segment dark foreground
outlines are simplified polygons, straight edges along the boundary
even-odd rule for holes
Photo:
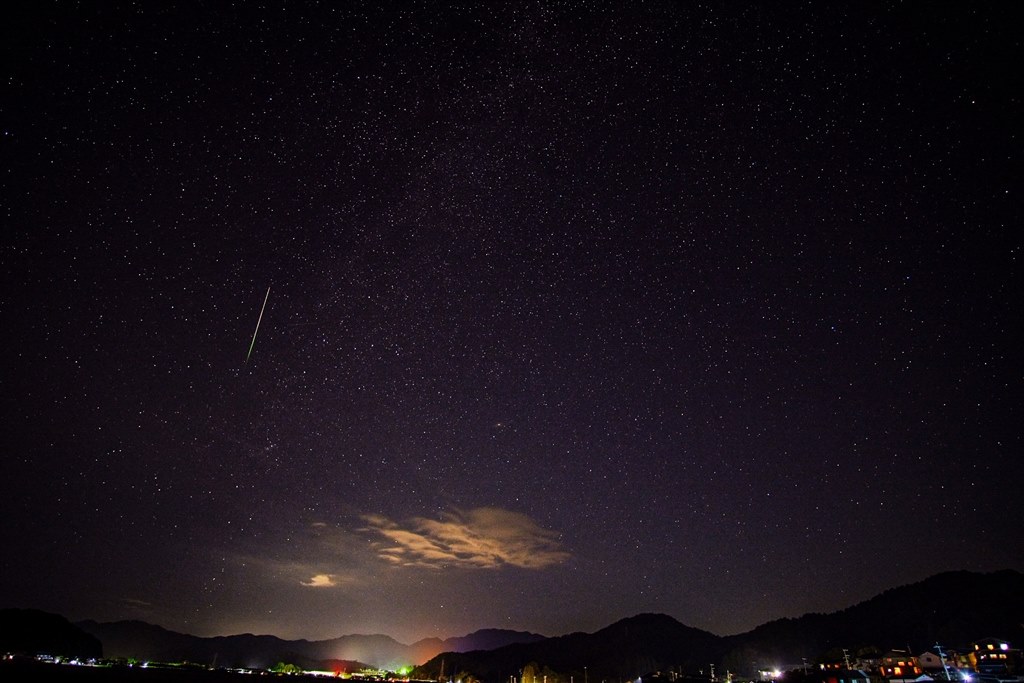
[[[44,663],[30,659],[0,660],[0,682],[15,683],[22,681],[120,682],[157,683],[188,683],[192,681],[213,683],[224,682],[238,683],[243,682],[253,683],[258,680],[277,680],[280,676],[269,674],[245,674],[221,670],[208,670],[196,668],[149,668],[121,666],[105,667],[94,667]],[[299,681],[326,680],[314,676],[288,675],[287,681]]]

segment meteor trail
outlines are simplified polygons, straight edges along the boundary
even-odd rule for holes
[[[246,358],[247,363],[249,359],[253,349],[258,331],[266,305],[269,298],[270,288],[269,286],[259,315],[257,323]]]

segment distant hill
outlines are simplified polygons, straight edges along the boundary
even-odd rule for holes
[[[513,676],[518,680],[524,667],[532,662],[564,677],[573,676],[577,681],[634,678],[640,673],[682,667],[688,670],[710,662],[709,653],[717,654],[721,647],[721,638],[708,632],[683,625],[671,617],[658,614],[645,614],[621,620],[592,634],[576,633],[527,644],[508,645],[491,651],[478,651],[461,653],[445,652],[415,671],[418,678],[438,678],[442,664],[449,675],[458,676],[460,672],[467,672],[489,683],[508,680]]]
[[[394,669],[422,661],[415,674],[426,679],[468,673],[488,683],[503,683],[530,666],[550,683],[565,683],[570,676],[577,683],[629,680],[654,671],[706,676],[713,662],[718,670],[751,676],[755,668],[812,662],[842,647],[854,654],[861,648],[874,647],[883,650],[910,646],[917,654],[938,643],[955,650],[983,637],[1000,637],[1015,643],[1024,642],[1024,573],[1009,570],[991,573],[951,572],[937,575],[921,582],[892,589],[842,611],[771,621],[743,634],[723,637],[684,625],[668,615],[644,614],[624,619],[594,633],[576,633],[550,638],[531,633],[502,630],[483,630],[459,638],[422,640],[407,646],[385,635],[351,635],[324,641],[284,640],[273,636],[248,634],[207,638],[177,633],[139,621],[67,623],[63,618],[31,610],[0,610],[2,649],[44,652],[35,643],[45,643],[63,655],[96,656],[101,641],[104,656],[166,661],[187,661],[208,665],[268,668],[279,662],[294,663],[305,669],[350,670],[367,667]]]
[[[205,638],[170,631],[158,626],[139,621],[124,621],[108,623],[98,623],[94,621],[83,621],[76,624],[83,630],[93,635],[103,643],[105,656],[109,658],[127,658],[163,662],[187,662],[228,667],[249,667],[268,668],[281,661],[292,663],[308,668],[318,660],[329,658],[314,656],[304,647],[310,644],[306,641],[287,641],[273,636],[244,634],[223,637]]]
[[[491,650],[511,644],[522,643],[530,643],[546,640],[545,636],[529,632],[500,629],[482,629],[465,636],[448,638],[443,640],[438,638],[423,639],[408,646],[408,652],[412,656],[406,656],[404,661],[419,664],[427,661],[441,652],[466,652],[476,650]]]
[[[0,609],[0,653],[13,653],[29,655],[46,654],[56,656],[88,658],[98,658],[103,656],[101,641],[72,624],[64,617],[37,610],[25,609]]]
[[[245,634],[207,638],[178,633],[140,621],[125,621],[101,623],[89,620],[79,622],[78,627],[102,641],[106,657],[120,657],[156,661],[184,661],[229,667],[267,668],[279,662],[294,663],[305,669],[337,669],[382,668],[393,669],[426,661],[441,651],[456,651],[500,647],[511,643],[534,642],[545,638],[536,634],[506,630],[487,629],[462,637],[446,639],[425,639],[407,646],[386,635],[349,635],[324,641],[286,640],[273,636]]]
[[[938,643],[948,648],[962,648],[972,641],[989,636],[1001,637],[1016,643],[1024,642],[1024,573],[1008,570],[985,574],[962,571],[939,574],[921,582],[891,589],[862,603],[831,614],[808,614],[796,619],[782,619],[766,623],[749,632],[725,638],[729,650],[720,664],[738,671],[756,661],[764,665],[800,662],[803,656],[810,661],[835,648],[846,648],[852,653],[861,648],[874,646],[885,649],[910,647],[917,654]]]
[[[891,589],[865,602],[832,614],[809,614],[797,619],[781,619],[736,636],[722,637],[685,626],[666,615],[647,614],[625,619],[593,634],[573,634],[529,644],[510,645],[487,652],[442,653],[417,670],[418,677],[433,678],[440,673],[442,662],[448,674],[467,672],[490,683],[516,677],[529,663],[577,681],[626,680],[659,670],[695,675],[715,663],[719,670],[751,676],[757,667],[800,663],[803,657],[812,662],[834,648],[855,649],[873,645],[883,649],[910,647],[920,653],[938,642],[947,647],[962,647],[981,637],[995,636],[1024,643],[1024,574],[1010,570],[987,574],[956,572],[941,574],[916,584]]]

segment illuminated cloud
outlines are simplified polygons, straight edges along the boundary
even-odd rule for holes
[[[417,516],[403,526],[383,516],[369,515],[362,517],[369,525],[363,530],[383,536],[388,541],[377,546],[378,556],[397,566],[496,568],[506,565],[531,569],[539,569],[558,564],[568,559],[569,554],[561,549],[557,533],[540,527],[526,515],[497,508],[478,508],[464,513],[456,512],[446,514],[438,521]]]
[[[351,586],[359,582],[359,576],[364,573],[356,568],[346,567],[336,562],[325,562],[323,558],[310,558],[306,560],[283,560],[250,556],[239,556],[239,563],[244,567],[250,567],[261,575],[265,581],[276,583],[281,582],[312,588],[331,588]]]
[[[333,587],[337,585],[334,575],[330,574],[317,574],[312,576],[308,582],[306,581],[300,582],[302,586],[313,587]]]
[[[127,606],[139,608],[149,608],[153,606],[153,604],[149,602],[142,600],[134,598],[128,597],[123,597],[119,599],[121,603]]]
[[[145,618],[153,618],[159,608],[153,603],[133,597],[124,596],[117,599],[118,604],[128,613]]]

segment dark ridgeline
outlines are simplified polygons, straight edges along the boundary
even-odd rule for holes
[[[683,625],[671,617],[659,614],[644,614],[619,621],[592,634],[577,633],[551,638],[532,644],[515,644],[494,650],[462,653],[442,653],[413,672],[418,678],[435,679],[440,675],[442,664],[448,673],[467,672],[488,683],[501,683],[513,676],[518,680],[524,667],[531,664],[548,669],[567,681],[569,676],[579,683],[590,681],[597,683],[606,678],[617,681],[636,677],[642,673],[668,669],[699,670],[719,657],[722,639],[711,633]]]
[[[246,634],[208,638],[179,633],[140,621],[126,621],[102,623],[89,620],[77,623],[81,628],[102,640],[107,658],[131,658],[143,661],[170,662],[190,662],[212,666],[239,668],[269,668],[280,662],[294,663],[306,669],[314,668],[318,660],[331,658],[331,655],[318,656],[310,651],[311,643],[303,640],[289,641],[274,636]]]
[[[61,616],[33,609],[10,609],[0,609],[0,653],[10,653],[26,655],[46,654],[74,658],[99,658],[104,655],[100,640],[76,626]]]
[[[499,683],[519,674],[529,664],[546,667],[566,680],[572,675],[575,682],[629,679],[654,671],[670,671],[689,675],[708,674],[711,662],[723,676],[725,671],[752,676],[757,665],[799,663],[803,657],[812,662],[833,648],[857,649],[874,645],[883,649],[909,646],[920,653],[938,642],[945,646],[963,648],[971,641],[989,636],[1005,638],[1016,644],[1024,641],[1024,573],[1008,570],[992,573],[948,572],[918,583],[892,589],[860,604],[831,614],[808,614],[799,618],[774,620],[746,633],[722,637],[687,627],[666,615],[642,615],[618,622],[593,634],[573,634],[532,644],[514,645],[487,652],[443,653],[420,667],[415,674],[424,678],[436,678],[444,661],[445,672],[468,672],[489,683]]]
[[[550,683],[596,683],[631,679],[656,671],[707,678],[712,662],[721,675],[727,670],[740,675],[752,675],[755,665],[809,663],[833,649],[908,647],[920,653],[938,643],[948,648],[962,649],[974,640],[994,635],[1016,644],[1024,642],[1024,573],[1008,570],[986,574],[963,572],[942,573],[922,582],[892,589],[864,602],[832,614],[808,614],[799,618],[774,620],[746,633],[724,637],[687,626],[664,614],[644,614],[624,619],[594,633],[576,633],[550,638],[516,631],[488,630],[449,640],[427,639],[407,647],[385,636],[350,636],[324,641],[288,641],[270,636],[241,635],[205,638],[176,633],[143,622],[81,623],[82,631],[60,617],[30,610],[3,610],[3,651],[40,652],[70,656],[99,656],[101,639],[107,657],[130,657],[160,661],[187,661],[207,666],[216,659],[218,666],[267,667],[284,660],[306,669],[349,670],[366,666],[356,661],[328,661],[356,649],[374,657],[361,660],[374,667],[389,667],[388,656],[407,665],[415,652],[445,650],[416,669],[414,677],[436,680],[443,670],[447,677],[467,673],[487,683],[504,683],[530,666]],[[108,671],[111,676],[137,676],[133,671]],[[68,676],[100,675],[71,672]]]
[[[89,620],[78,623],[82,629],[102,640],[107,657],[129,657],[141,660],[168,662],[185,661],[229,667],[254,668],[268,668],[279,662],[295,663],[303,669],[352,671],[367,668],[392,668],[422,663],[439,652],[492,649],[513,643],[542,641],[545,636],[524,632],[495,629],[485,629],[466,636],[443,640],[431,637],[406,646],[386,635],[350,635],[322,641],[286,640],[273,636],[245,634],[207,638],[178,633],[140,621],[101,623]]]
[[[875,646],[885,649],[912,647],[917,654],[938,643],[946,647],[963,648],[971,641],[990,636],[1006,638],[1016,645],[1024,640],[1024,574],[1009,570],[985,574],[962,571],[939,574],[921,582],[888,590],[869,600],[832,614],[809,614],[796,619],[782,619],[766,623],[747,633],[726,638],[728,654],[721,664],[739,669],[749,667],[751,662],[800,662],[801,656],[811,660],[834,648],[847,648],[852,652],[859,648]]]

